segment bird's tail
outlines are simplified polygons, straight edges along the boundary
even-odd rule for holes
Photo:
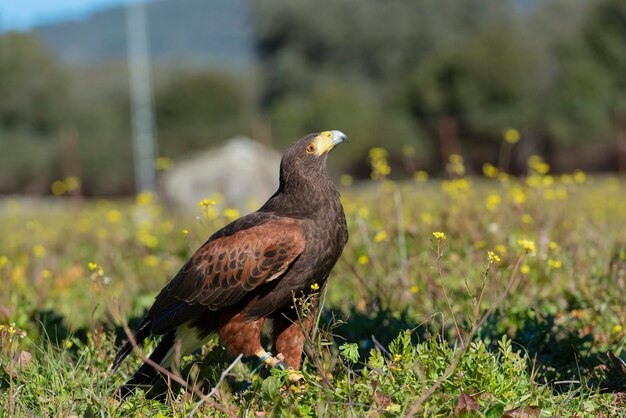
[[[123,386],[119,388],[116,395],[119,399],[123,399],[134,391],[138,387],[152,388],[162,376],[156,369],[145,361],[135,373]],[[173,330],[163,336],[163,337],[155,349],[151,354],[149,359],[156,364],[161,364],[171,351],[176,341],[176,332]],[[117,355],[123,359],[128,353],[122,353],[126,346]]]
[[[133,349],[134,345],[140,346],[143,342],[151,333],[151,320],[145,317],[135,331],[133,336],[134,344],[130,341],[129,341],[120,349],[115,358],[111,367],[111,372],[115,372],[123,360],[130,354]]]

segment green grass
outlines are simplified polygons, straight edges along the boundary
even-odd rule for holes
[[[219,378],[234,359],[223,351],[216,340],[183,361],[181,374],[205,393],[220,381],[215,395],[198,406],[199,398],[175,387],[164,402],[147,400],[141,391],[122,404],[110,397],[142,361],[133,354],[114,376],[107,371],[116,350],[125,337],[122,322],[136,323],[162,286],[205,239],[237,213],[210,204],[199,207],[197,215],[172,213],[144,194],[135,202],[44,200],[34,202],[7,200],[0,203],[0,325],[0,407],[11,416],[186,416],[197,406],[196,414],[214,416],[299,416],[456,415],[498,417],[513,410],[542,415],[619,416],[626,402],[618,392],[626,389],[626,374],[618,359],[607,356],[606,351],[625,359],[626,213],[626,185],[615,178],[587,178],[583,175],[554,177],[536,172],[523,181],[500,175],[493,178],[397,183],[385,180],[342,188],[351,238],[324,291],[325,307],[319,317],[319,326],[309,338],[303,385],[293,388],[284,372],[265,373],[252,358],[236,363],[224,379]],[[434,237],[433,232],[445,232],[445,239]],[[307,315],[307,301],[298,301]]]

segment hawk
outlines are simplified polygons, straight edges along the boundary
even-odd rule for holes
[[[333,130],[307,135],[299,140],[286,151],[281,160],[279,188],[259,210],[236,220],[216,232],[204,243],[160,292],[145,317],[134,332],[133,338],[138,346],[149,336],[163,336],[149,358],[165,368],[171,368],[178,357],[189,354],[203,345],[211,334],[218,333],[221,344],[233,355],[256,356],[270,366],[284,366],[300,371],[305,337],[303,331],[312,328],[312,320],[298,317],[293,301],[294,296],[315,297],[315,289],[324,286],[348,239],[346,221],[339,194],[326,169],[327,156],[333,147],[348,139],[341,131]],[[122,399],[139,386],[152,386],[160,374],[145,362],[126,384],[120,388],[117,395]],[[262,325],[268,318],[272,321],[273,355],[262,348],[260,337]],[[130,340],[118,352],[111,368],[114,372],[134,348]]]

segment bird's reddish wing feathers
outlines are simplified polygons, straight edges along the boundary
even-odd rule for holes
[[[216,310],[235,304],[245,295],[263,283],[273,280],[285,273],[289,266],[304,250],[305,240],[298,221],[290,219],[281,219],[267,222],[260,225],[239,231],[234,234],[209,241],[200,248],[181,272],[170,282],[162,292],[169,298],[174,298],[192,305],[200,304],[212,310]]]

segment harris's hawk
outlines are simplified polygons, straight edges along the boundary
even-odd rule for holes
[[[184,265],[159,294],[146,316],[134,332],[135,344],[140,344],[150,335],[162,336],[150,359],[166,368],[171,367],[179,356],[189,354],[204,344],[211,333],[218,333],[222,345],[232,354],[254,355],[272,366],[281,364],[299,371],[305,338],[302,330],[311,328],[312,322],[306,319],[302,325],[293,306],[293,297],[311,295],[313,288],[324,285],[331,270],[340,256],[348,238],[345,218],[339,194],[326,170],[326,161],[329,151],[347,138],[342,132],[334,130],[307,135],[299,140],[285,152],[280,164],[280,184],[278,190],[259,210],[234,221],[212,235]],[[127,383],[119,389],[118,396],[123,398],[137,386],[151,386],[160,374],[145,362]],[[263,349],[260,339],[262,325],[266,319],[272,319],[274,357]],[[112,366],[113,372],[133,349],[132,342],[127,342],[118,353]]]

